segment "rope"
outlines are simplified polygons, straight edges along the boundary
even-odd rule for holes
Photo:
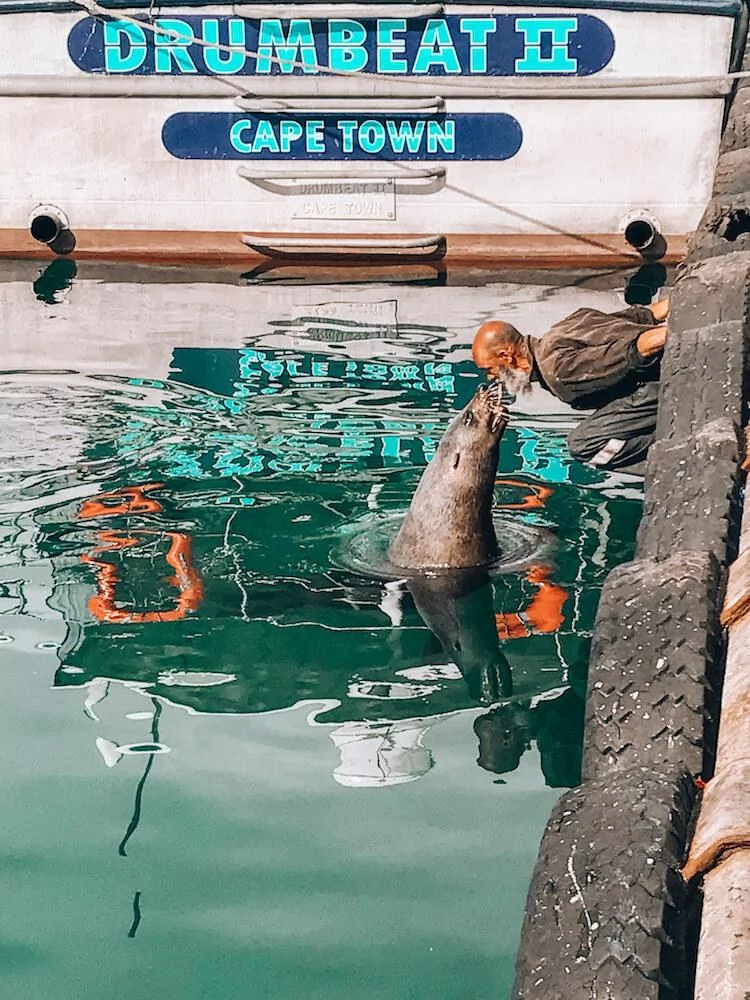
[[[114,20],[132,24],[155,35],[166,36],[185,45],[195,45],[230,54],[242,54],[247,58],[257,61],[261,56],[257,51],[221,43],[210,43],[174,29],[163,28],[140,19],[103,7],[94,0],[71,0],[74,4],[98,19]],[[735,81],[750,77],[750,71],[739,71],[720,75],[671,77],[636,77],[628,79],[596,79],[597,89],[630,90],[658,87],[672,87],[682,85],[730,85]],[[411,89],[418,87],[427,88],[433,93],[437,87],[436,78],[403,77],[374,73],[352,72],[334,69],[328,66],[318,66],[318,74],[339,77],[349,80],[360,78],[372,82],[378,81],[405,85]],[[449,80],[451,90],[458,85],[458,89],[471,89],[473,96],[497,97],[497,85],[477,83],[473,80]],[[278,65],[309,70],[309,66],[299,60],[283,58],[264,52],[262,58]],[[239,84],[235,79],[216,74],[211,75],[239,93],[247,93],[247,87]]]

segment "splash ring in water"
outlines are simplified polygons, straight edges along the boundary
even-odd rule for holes
[[[339,566],[361,575],[384,580],[402,579],[416,573],[393,563],[388,558],[388,549],[405,516],[406,511],[389,514],[368,515],[347,526],[339,545],[332,553],[332,560]],[[493,521],[501,553],[492,563],[484,567],[490,576],[517,573],[533,563],[549,558],[553,535],[546,529],[526,523],[500,512],[493,512]],[[440,570],[430,570],[424,575],[440,575]],[[456,572],[456,569],[445,569],[445,573]]]

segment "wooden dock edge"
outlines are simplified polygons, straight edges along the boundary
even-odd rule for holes
[[[392,238],[363,234],[361,238],[383,243],[383,253],[374,248],[367,252],[353,253],[349,251],[270,256],[257,252],[243,243],[243,232],[128,231],[87,229],[76,230],[63,253],[57,253],[47,245],[36,241],[26,229],[0,229],[0,258],[51,260],[62,257],[78,260],[104,260],[176,266],[190,264],[221,267],[235,266],[245,269],[280,260],[319,266],[326,263],[409,265],[416,262],[451,267],[577,267],[586,268],[638,266],[643,258],[618,234],[533,234],[525,235],[447,234],[435,250],[388,250]],[[668,265],[679,262],[685,256],[687,237],[679,235],[666,236],[667,251],[661,262]],[[254,235],[278,242],[283,234],[258,233]],[[415,234],[401,234],[399,240],[419,239]],[[325,234],[305,234],[305,239],[316,237],[324,240]]]

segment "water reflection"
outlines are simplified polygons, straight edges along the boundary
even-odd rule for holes
[[[332,773],[339,785],[358,788],[368,788],[402,784],[419,779],[431,769],[434,763],[432,753],[422,742],[431,727],[416,720],[407,720],[399,722],[383,722],[379,723],[357,722],[346,723],[330,732],[330,737],[340,754],[341,760]]]
[[[478,766],[499,775],[507,774],[517,769],[523,755],[535,740],[539,751],[541,768],[547,785],[554,788],[569,787],[580,784],[581,768],[581,749],[584,721],[584,698],[571,687],[536,698],[498,706],[474,720],[473,726],[479,742]]]
[[[510,534],[545,530],[559,540],[541,562],[527,559],[516,574],[393,583],[347,569],[335,556],[352,524],[402,511],[453,410],[463,407],[477,387],[477,374],[468,358],[471,333],[480,320],[502,308],[511,321],[518,312],[532,331],[581,303],[616,306],[620,276],[516,277],[484,288],[451,286],[443,272],[433,288],[416,275],[406,290],[394,285],[337,287],[284,284],[274,292],[223,284],[184,284],[177,274],[159,273],[156,296],[98,266],[77,275],[71,261],[36,277],[33,293],[53,311],[42,367],[35,346],[38,318],[9,349],[2,403],[9,415],[0,442],[16,462],[0,479],[6,572],[0,584],[0,611],[16,617],[26,614],[23,562],[52,567],[46,601],[66,622],[53,683],[60,689],[81,688],[85,715],[94,726],[110,682],[198,713],[252,715],[312,702],[311,724],[326,727],[341,760],[330,771],[342,786],[379,786],[414,781],[431,769],[430,730],[454,713],[472,713],[479,767],[498,775],[510,773],[533,744],[540,750],[545,780],[554,787],[577,782],[587,644],[599,586],[609,566],[628,552],[638,514],[638,493],[630,483],[570,464],[563,444],[572,415],[554,401],[533,398],[503,438],[496,505]],[[107,767],[141,752],[153,760],[169,748],[153,735],[149,743],[99,736],[96,745]],[[104,287],[114,329],[92,341],[89,317],[95,313]],[[17,325],[26,314],[17,300],[6,317]],[[118,302],[126,303],[127,332],[118,326]],[[132,328],[140,326],[139,352],[132,349]]]
[[[448,661],[457,665],[464,680],[470,698],[478,704],[491,704],[513,693],[513,682],[510,664],[500,648],[494,610],[493,594],[489,574],[485,571],[477,571],[453,573],[435,577],[411,577],[406,584],[422,620],[437,638]]]
[[[160,702],[156,699],[151,699],[153,710],[151,720],[150,735],[152,740],[150,744],[131,745],[127,748],[122,746],[113,746],[112,754],[118,761],[126,750],[134,751],[140,754],[145,754],[147,758],[143,773],[136,788],[132,815],[124,835],[118,846],[118,854],[123,857],[127,856],[127,844],[136,831],[140,823],[145,785],[153,765],[156,755],[169,752],[169,748],[159,742],[159,725],[162,709]],[[129,936],[134,935],[139,919],[139,912],[136,909],[134,925],[129,932]],[[113,763],[108,763],[106,756],[104,762],[113,767]]]
[[[305,514],[297,514],[299,498],[286,495],[285,533],[294,532],[293,539],[279,538],[272,528],[278,500],[220,513],[157,482],[96,494],[79,505],[74,522],[46,521],[42,544],[56,569],[54,600],[70,626],[54,681],[59,687],[85,686],[84,712],[91,718],[108,689],[99,675],[105,662],[107,677],[199,712],[250,713],[274,711],[308,701],[325,704],[315,721],[348,726],[334,742],[343,755],[333,777],[358,774],[358,784],[388,784],[409,780],[403,761],[412,761],[411,778],[426,772],[430,755],[422,740],[444,714],[510,698],[516,680],[516,700],[569,681],[570,661],[582,668],[586,634],[580,627],[566,636],[563,609],[571,593],[580,602],[588,598],[585,588],[551,579],[561,568],[532,565],[522,576],[490,579],[485,573],[430,580],[411,580],[402,588],[330,568],[331,527],[348,521],[343,503],[334,507],[330,496],[325,515],[312,513],[310,496],[303,497]],[[540,665],[532,645],[530,662],[515,670],[511,642],[539,642],[546,635],[556,643],[553,665]],[[580,727],[575,713],[559,720],[561,728],[571,730],[570,744],[580,746]],[[122,756],[121,744],[112,744],[108,763]],[[411,734],[408,754],[394,734]],[[397,756],[402,763],[386,767],[384,761]],[[267,533],[253,526],[253,519],[267,525]]]

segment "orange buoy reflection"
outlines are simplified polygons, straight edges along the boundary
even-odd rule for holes
[[[103,531],[99,533],[100,545],[90,553],[82,554],[82,562],[97,566],[97,593],[88,602],[89,609],[97,620],[115,623],[137,623],[181,620],[190,612],[196,610],[203,597],[203,587],[202,580],[192,564],[192,549],[190,536],[175,532],[159,532],[149,529],[137,529],[131,533],[115,531]],[[160,536],[171,539],[166,561],[176,572],[166,581],[179,590],[175,606],[169,610],[151,611],[133,611],[117,607],[116,592],[119,576],[117,565],[97,558],[100,553],[125,549],[142,543],[136,535],[153,537]]]
[[[79,510],[79,518],[84,519],[102,516],[106,516],[149,513],[163,513],[163,508],[159,502],[153,498],[144,496],[146,492],[164,487],[162,483],[151,483],[140,486],[126,487],[110,492],[100,494],[83,502]]]
[[[506,612],[495,614],[498,637],[505,640],[527,637],[534,634],[555,632],[562,626],[564,619],[562,609],[569,595],[565,589],[550,581],[551,567],[540,564],[530,566],[526,576],[527,582],[536,585],[538,589],[527,608],[519,612]],[[527,492],[520,503],[495,503],[495,509],[510,510],[530,510],[542,508],[554,492],[550,487],[507,478],[497,478],[494,484],[524,488]]]
[[[98,532],[99,544],[92,551],[81,556],[82,562],[96,567],[97,593],[88,601],[88,609],[97,620],[112,623],[143,623],[181,620],[197,609],[203,597],[203,582],[192,562],[192,539],[188,534],[147,528],[135,528],[127,530],[102,530]],[[164,559],[175,572],[166,581],[178,591],[174,607],[165,610],[153,611],[136,611],[118,607],[116,593],[119,580],[118,566],[100,557],[105,552],[119,551],[141,545],[156,538],[166,538],[171,543]],[[79,519],[119,515],[153,513],[161,513],[164,509],[158,501],[145,495],[148,491],[161,488],[161,482],[124,488],[97,496],[84,501],[79,509]]]
[[[527,581],[537,586],[538,590],[525,610],[516,613],[506,612],[496,614],[495,618],[498,634],[501,639],[512,639],[524,637],[534,634],[555,632],[562,626],[564,619],[562,609],[569,595],[565,589],[549,580],[551,573],[550,567],[542,565],[532,565],[526,576]]]
[[[494,504],[495,509],[510,510],[525,510],[536,509],[544,507],[546,500],[552,496],[554,491],[550,488],[539,484],[531,484],[518,480],[503,478],[496,478],[495,486],[504,485],[524,488],[528,491],[520,503],[498,503]]]

